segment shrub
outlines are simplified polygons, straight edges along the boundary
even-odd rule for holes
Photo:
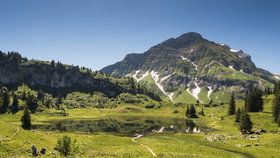
[[[66,135],[64,136],[63,137],[58,139],[56,146],[54,149],[54,150],[58,150],[56,151],[60,152],[61,155],[66,157],[73,154],[73,152],[75,149],[75,141],[73,142],[69,136]]]
[[[145,105],[146,110],[147,109],[150,109],[155,107],[155,104],[149,104]]]

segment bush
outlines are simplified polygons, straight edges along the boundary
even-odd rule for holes
[[[155,104],[149,104],[145,105],[146,110],[147,109],[150,109],[155,107]]]
[[[118,100],[121,102],[134,104],[141,103],[141,102],[146,100],[148,99],[141,97],[143,96],[138,95],[134,95],[127,93],[123,93],[118,96]]]
[[[56,147],[53,149],[56,150],[59,152],[60,152],[61,155],[66,157],[73,154],[73,152],[75,149],[75,140],[73,143],[70,137],[65,135],[66,136],[62,136],[64,137],[58,139]]]

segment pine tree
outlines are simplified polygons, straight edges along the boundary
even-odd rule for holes
[[[37,99],[41,101],[43,101],[45,96],[45,93],[41,90],[40,89],[37,93]]]
[[[260,89],[256,88],[253,88],[249,90],[246,95],[245,104],[245,109],[249,112],[258,112],[263,111],[263,106],[262,91]]]
[[[249,115],[248,115],[246,110],[244,109],[242,109],[240,119],[240,125],[239,123],[240,130],[242,134],[250,133],[251,132],[253,123],[252,123]]]
[[[235,115],[235,122],[240,122],[241,110],[239,107]]]
[[[18,98],[16,94],[14,94],[13,99],[13,101],[11,105],[11,112],[14,114],[18,112],[19,110],[19,105]]]
[[[204,109],[202,107],[201,114],[203,116],[205,116]]]
[[[280,82],[279,80],[276,84],[275,82],[274,89],[274,94],[276,95],[280,93]]]
[[[187,109],[185,114],[188,119],[190,111],[189,106],[187,106],[187,108]]]
[[[3,89],[2,87],[2,94],[1,99],[2,97],[2,103],[1,101],[2,104],[0,108],[0,113],[4,114],[5,113],[7,112],[9,104],[10,104],[10,98],[8,89],[4,87]]]
[[[234,115],[235,113],[236,108],[235,103],[235,97],[233,93],[231,96],[231,97],[229,105],[228,114],[229,115]]]
[[[27,98],[26,93],[24,90],[21,96],[21,100],[26,101]]]
[[[198,118],[198,117],[196,113],[195,106],[193,105],[191,105],[189,109],[189,106],[186,112],[187,117],[190,118]]]
[[[32,125],[31,122],[31,116],[30,116],[28,108],[27,107],[24,109],[24,113],[21,119],[21,123],[22,123],[21,127],[26,130],[30,130]]]
[[[26,100],[26,103],[29,109],[32,113],[35,113],[37,111],[38,103],[37,105],[37,100],[33,95],[29,93]]]
[[[279,117],[280,119],[280,95],[279,94],[275,97],[272,108],[272,113],[274,121],[274,122],[278,122],[276,121],[280,120]]]

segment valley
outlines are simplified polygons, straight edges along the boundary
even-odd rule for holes
[[[254,126],[254,130],[259,130],[263,129],[268,132],[251,137],[245,138],[239,133],[238,126],[234,123],[234,116],[227,116],[227,104],[214,107],[203,107],[205,112],[205,116],[199,115],[199,118],[194,119],[190,122],[185,119],[185,106],[177,106],[166,104],[159,108],[147,109],[141,104],[126,104],[122,103],[115,108],[109,109],[87,108],[66,110],[67,116],[60,115],[61,110],[47,109],[40,113],[32,114],[32,121],[34,129],[30,131],[26,131],[21,129],[19,120],[22,114],[22,111],[14,115],[8,114],[1,115],[0,122],[1,131],[0,133],[1,137],[0,152],[3,157],[20,156],[30,157],[30,147],[34,145],[39,148],[47,148],[47,157],[52,157],[59,156],[57,152],[53,150],[57,139],[63,135],[67,135],[76,140],[79,147],[76,154],[85,157],[246,157],[266,157],[270,155],[277,158],[280,154],[279,150],[279,127],[272,123],[271,108],[271,104],[273,96],[264,97],[264,111],[260,113],[250,113]],[[188,126],[196,130],[187,132]],[[202,107],[202,105],[196,106],[198,112]],[[242,106],[243,102],[238,102],[236,106]],[[61,122],[60,127],[56,124]]]

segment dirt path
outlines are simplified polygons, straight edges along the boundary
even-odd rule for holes
[[[155,153],[154,153],[152,149],[145,145],[137,142],[136,139],[138,139],[144,136],[142,135],[138,134],[130,140],[132,140],[132,142],[137,143],[143,147],[149,150],[151,154],[155,157],[157,157]]]

